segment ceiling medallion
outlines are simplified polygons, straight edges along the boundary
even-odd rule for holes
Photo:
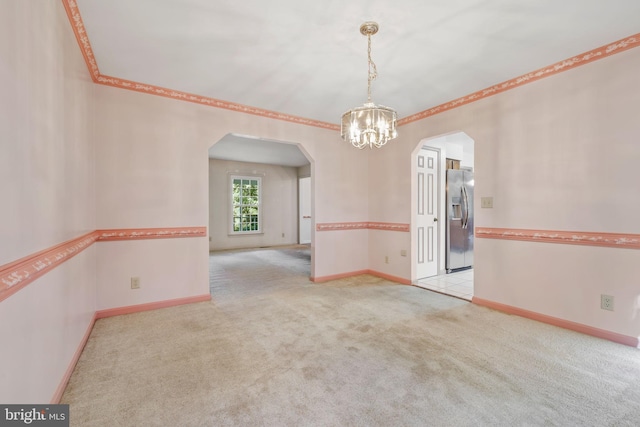
[[[361,25],[360,30],[361,34],[367,36],[368,42],[368,100],[363,106],[354,108],[343,114],[341,124],[341,135],[344,140],[351,143],[355,147],[361,149],[367,147],[372,148],[374,147],[379,148],[386,144],[388,141],[397,137],[396,124],[397,126],[397,114],[395,110],[381,105],[374,104],[371,100],[371,83],[377,76],[377,69],[375,64],[371,58],[371,36],[378,32],[379,27],[376,22],[366,22]]]

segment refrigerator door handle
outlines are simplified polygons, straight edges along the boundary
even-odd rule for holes
[[[465,209],[466,209],[464,185],[461,185],[460,189],[461,207],[461,220],[460,225],[461,223],[461,228],[464,229],[465,227],[465,220],[466,214]]]
[[[465,185],[462,185],[462,189],[464,204],[465,212],[464,217],[463,228],[467,228],[468,226],[469,212],[468,200],[468,196]]]

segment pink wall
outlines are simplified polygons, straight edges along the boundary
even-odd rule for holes
[[[313,160],[313,217],[316,222],[362,221],[367,219],[369,193],[362,187],[362,179],[368,175],[367,164],[362,159],[362,152],[344,144],[335,131],[281,121],[103,86],[96,86],[96,159],[96,180],[99,197],[97,201],[97,220],[99,228],[175,226],[200,226],[208,224],[208,148],[227,134],[234,133],[299,144]],[[312,275],[323,276],[368,268],[366,239],[353,239],[350,231],[335,231],[333,236],[341,235],[344,243],[337,247],[322,244],[314,231],[312,237],[315,258]],[[194,256],[188,267],[198,272],[195,276],[204,278],[208,272],[208,253],[206,249]],[[127,277],[115,258],[99,257],[100,271],[109,271],[122,277]],[[98,273],[99,288],[109,294],[115,285],[112,278]],[[162,277],[173,277],[175,265],[170,262],[156,265]],[[209,281],[203,280],[196,285],[198,292],[207,292]],[[143,260],[149,256],[132,248],[131,255]],[[334,259],[351,260],[348,266],[336,265]],[[167,282],[157,285],[166,290],[174,284]],[[119,304],[128,305],[126,299],[119,299]]]
[[[98,286],[97,293],[97,310],[105,310],[150,303],[205,295],[209,293],[208,278],[208,269],[194,268],[194,262],[202,259],[201,253],[208,253],[207,237],[164,239],[150,240],[107,242],[96,245]],[[140,281],[140,289],[131,289],[131,277],[138,277]]]
[[[637,165],[640,160],[640,122],[637,117],[640,100],[640,80],[636,77],[640,66],[640,49],[634,49],[402,126],[398,141],[370,156],[370,169],[401,172],[370,175],[371,186],[380,190],[377,201],[371,200],[370,218],[382,221],[410,222],[411,197],[410,154],[422,139],[463,130],[475,141],[476,227],[495,227],[640,234],[638,188]],[[496,240],[476,239],[475,262],[475,295],[483,299],[637,338],[640,334],[638,250]],[[614,295],[616,303],[615,312],[600,310],[600,294]],[[493,196],[494,209],[479,209],[481,196]],[[397,236],[385,235],[383,245],[399,245]],[[377,265],[373,267],[391,271],[392,266]],[[407,266],[404,278],[410,274]]]
[[[0,145],[0,193],[4,199],[0,213],[0,266],[95,230],[94,146],[92,140],[93,86],[61,2],[32,2],[8,0],[0,2]],[[96,307],[96,251],[91,247],[0,302],[0,403],[45,403],[51,400],[93,318]]]

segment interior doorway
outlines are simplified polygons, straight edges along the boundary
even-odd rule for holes
[[[307,277],[313,276],[315,265],[312,244],[314,240],[313,220],[314,200],[313,160],[300,144],[235,134],[227,134],[208,149],[209,175],[208,195],[209,201],[208,225],[209,253],[238,251],[261,250],[276,248],[273,258],[282,257],[282,263],[286,264],[293,246],[296,252],[310,255]],[[217,272],[215,261],[210,261],[210,280]],[[306,242],[305,247],[297,248],[301,241]],[[301,225],[303,220],[308,223],[306,228]],[[300,214],[302,206],[305,212]],[[306,234],[300,234],[304,228]],[[302,194],[299,186],[303,185]]]
[[[412,271],[412,283],[426,288],[458,297],[469,299],[473,296],[473,266],[447,271],[447,227],[452,209],[447,210],[447,170],[454,169],[467,171],[473,173],[475,169],[474,158],[474,140],[464,132],[455,132],[422,140],[416,147],[412,154],[412,213],[411,217]],[[468,247],[471,252],[469,259],[473,259],[473,221],[463,221],[475,213],[475,205],[472,192],[464,192],[467,196],[460,199],[469,201],[468,205],[460,202],[462,216],[456,220],[463,224],[469,224],[471,239]]]

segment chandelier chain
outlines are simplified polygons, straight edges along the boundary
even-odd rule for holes
[[[371,57],[371,34],[367,34],[368,40],[368,102],[371,103],[371,84],[373,80],[377,78],[377,68]]]

